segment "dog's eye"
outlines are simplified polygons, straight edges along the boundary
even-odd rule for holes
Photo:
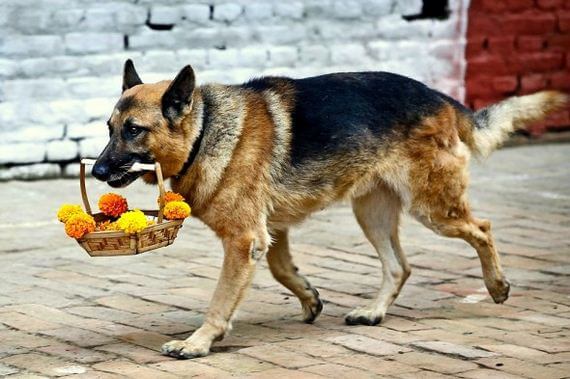
[[[128,135],[132,137],[138,136],[140,134],[144,131],[145,131],[145,129],[141,127],[133,125],[129,125],[126,129]]]

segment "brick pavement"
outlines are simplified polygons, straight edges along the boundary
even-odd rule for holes
[[[211,232],[194,220],[187,222],[177,243],[167,249],[134,257],[91,259],[63,234],[62,227],[52,219],[60,202],[79,201],[77,182],[69,180],[1,183],[0,187],[0,376],[11,378],[59,377],[100,378],[250,377],[255,378],[361,378],[378,377],[401,378],[557,378],[570,377],[570,164],[570,145],[552,145],[507,149],[497,152],[485,165],[473,165],[471,198],[477,214],[493,220],[496,237],[507,274],[513,284],[511,298],[503,305],[494,305],[484,289],[476,253],[462,242],[438,237],[408,218],[404,221],[402,241],[413,268],[412,276],[381,327],[344,326],[343,315],[373,296],[379,285],[379,263],[357,226],[347,205],[339,205],[318,214],[294,232],[292,239],[296,263],[320,291],[325,302],[324,312],[313,326],[300,323],[300,307],[296,299],[272,279],[264,262],[258,271],[253,288],[240,310],[232,335],[214,346],[212,355],[185,362],[159,355],[158,348],[167,340],[188,336],[200,323],[217,278],[222,256],[220,244]],[[154,188],[136,185],[126,191],[131,203],[152,205],[155,197]],[[94,194],[108,190],[102,184],[90,182],[89,191]]]

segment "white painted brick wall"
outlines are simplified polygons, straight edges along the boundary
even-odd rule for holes
[[[50,141],[47,145],[47,161],[67,161],[72,160],[78,157],[78,147],[77,142],[70,140],[56,140]]]
[[[265,20],[271,18],[273,15],[273,7],[271,3],[256,2],[254,3],[245,4],[245,11],[244,13],[247,20],[257,21],[258,20]]]
[[[214,20],[221,21],[231,22],[236,20],[240,16],[243,11],[243,7],[239,4],[233,3],[223,3],[215,6],[214,9],[213,16]]]
[[[20,0],[3,0],[0,17],[0,180],[35,178],[44,176],[77,175],[77,163],[68,163],[80,156],[98,156],[108,138],[105,123],[120,92],[122,66],[125,59],[133,58],[144,81],[171,79],[182,66],[190,63],[196,71],[199,83],[210,82],[235,83],[263,74],[286,75],[298,77],[348,70],[384,70],[398,72],[428,83],[458,98],[463,94],[462,77],[464,37],[456,31],[463,30],[460,10],[466,8],[467,0],[452,1],[452,15],[445,21],[423,20],[408,22],[401,16],[420,12],[421,0],[159,0],[91,2],[83,0],[55,0],[39,2],[33,6]],[[166,30],[154,30],[157,25]]]
[[[303,19],[304,6],[302,2],[292,1],[284,1],[282,2],[277,2],[275,5],[275,12],[276,16],[280,16],[286,18],[297,20]]]
[[[209,5],[205,4],[190,4],[182,6],[183,18],[188,21],[193,23],[200,24],[205,24],[209,21],[210,15],[210,9]]]
[[[174,24],[178,23],[182,18],[183,12],[179,7],[164,6],[153,6],[150,11],[150,23],[153,24],[165,25]]]

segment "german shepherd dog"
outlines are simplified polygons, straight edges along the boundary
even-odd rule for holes
[[[225,253],[221,275],[203,325],[187,339],[168,342],[161,347],[164,354],[179,358],[191,358],[207,355],[213,341],[221,339],[231,329],[231,318],[250,285],[257,262],[266,254],[271,274],[300,299],[305,323],[313,323],[323,306],[316,289],[297,271],[289,251],[288,228],[302,221],[313,212],[339,200],[350,199],[356,219],[380,258],[383,273],[379,294],[369,305],[352,310],[345,318],[347,324],[375,325],[381,321],[410,274],[410,268],[399,242],[398,229],[400,214],[404,209],[427,227],[440,235],[463,239],[475,249],[480,259],[485,284],[495,303],[503,303],[509,296],[509,283],[502,272],[489,221],[477,218],[471,212],[467,197],[468,165],[471,153],[485,158],[513,132],[563,106],[569,101],[565,94],[549,91],[509,99],[474,113],[453,99],[416,81],[396,74],[381,72],[339,73],[307,78],[264,77],[239,85],[208,84],[196,87],[192,66],[185,66],[172,81],[143,84],[130,59],[124,65],[122,93],[108,122],[110,140],[91,171],[94,176],[114,187],[126,186],[141,176],[149,184],[157,181],[154,173],[132,173],[127,171],[134,162],[159,162],[174,191],[181,193],[190,203],[194,215],[210,227],[222,240]]]

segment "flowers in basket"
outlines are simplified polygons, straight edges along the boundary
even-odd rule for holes
[[[85,212],[80,205],[70,204],[65,204],[60,207],[57,213],[57,217],[59,221],[65,224],[65,231],[68,236],[73,238],[78,239],[89,233],[96,231],[122,231],[128,234],[132,234],[140,232],[147,227],[155,224],[154,218],[149,218],[141,211],[137,209],[129,210],[127,200],[120,195],[113,193],[108,193],[101,196],[98,202],[98,206],[100,210],[108,219],[98,222],[90,215]],[[188,217],[191,212],[190,206],[185,201],[184,197],[180,194],[169,191],[164,196],[165,204],[163,212],[164,216],[167,220],[180,220]],[[160,204],[160,197],[158,200]]]

